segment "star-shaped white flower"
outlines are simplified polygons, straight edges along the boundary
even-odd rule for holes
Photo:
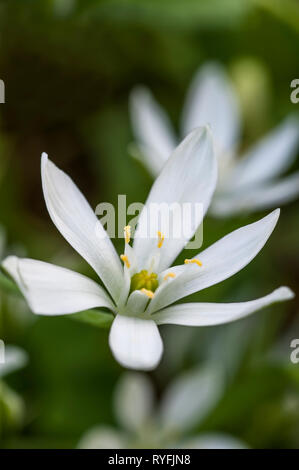
[[[118,429],[105,425],[101,425],[88,430],[81,438],[78,447],[92,449],[157,448],[196,448],[200,449],[243,448],[247,447],[244,443],[230,435],[221,433],[204,433],[192,435],[192,431],[197,428],[218,403],[223,393],[223,380],[221,370],[211,365],[205,365],[204,367],[186,372],[173,381],[166,389],[158,405],[155,400],[153,387],[147,376],[139,373],[125,373],[118,382],[114,396],[113,405],[115,417],[119,425]]]
[[[163,222],[159,210],[151,224],[157,231],[157,238],[143,238],[139,236],[147,222],[147,208],[154,203],[202,203],[203,212],[194,214],[193,233],[189,232],[189,238],[193,236],[209,206],[216,184],[216,159],[214,154],[212,136],[209,129],[204,127],[192,131],[174,151],[153,186],[140,217],[132,248],[129,230],[125,227],[125,249],[121,259],[125,262],[123,266],[107,234],[84,197],[70,178],[60,170],[43,153],[41,166],[43,191],[49,213],[56,227],[77,252],[91,265],[103,283],[104,287],[83,275],[45,262],[11,256],[4,260],[3,267],[15,280],[33,312],[42,315],[57,315],[70,314],[98,307],[108,308],[115,317],[110,331],[109,344],[116,359],[124,366],[137,369],[153,369],[159,362],[164,349],[157,325],[171,323],[197,326],[214,325],[229,322],[245,316],[273,302],[289,299],[294,294],[285,286],[264,297],[250,302],[231,304],[195,303],[172,305],[176,301],[230,277],[249,263],[262,248],[275,227],[279,214],[278,209],[261,220],[233,232],[182,265],[170,267],[187,242],[187,238],[163,238]]]
[[[238,100],[233,87],[225,71],[219,64],[209,63],[201,68],[194,78],[190,87],[182,114],[181,131],[182,137],[198,126],[210,124],[216,141],[219,172],[218,186],[209,212],[214,216],[228,216],[246,211],[247,212],[275,207],[295,199],[299,194],[299,171],[280,179],[278,179],[292,164],[296,156],[299,140],[299,118],[294,115],[289,116],[275,129],[251,148],[239,159],[236,154],[239,142],[241,121]],[[132,146],[132,153],[140,159],[154,177],[158,175],[177,143],[177,139],[168,116],[155,100],[150,91],[140,86],[132,92],[130,103],[131,117],[137,148]]]

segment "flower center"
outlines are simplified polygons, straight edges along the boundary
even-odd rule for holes
[[[130,292],[134,292],[132,291],[137,290],[145,289],[148,291],[155,292],[155,291],[158,287],[159,283],[157,274],[152,272],[150,273],[146,270],[141,270],[141,271],[133,275],[131,279],[131,283]]]
[[[159,285],[158,276],[153,270],[157,270],[160,258],[159,251],[163,245],[165,237],[159,230],[157,233],[157,252],[153,254],[148,270],[144,269],[139,272],[134,274],[131,278],[130,285],[130,293],[138,290],[144,293],[151,299],[154,297],[154,293],[157,289]],[[132,251],[132,247],[129,245],[131,237],[131,226],[124,226],[125,249],[125,253],[119,256],[128,270],[133,267],[134,270],[134,257]],[[184,264],[195,264],[198,266],[202,266],[201,261],[196,258],[191,259],[185,259]],[[167,282],[176,277],[176,274],[172,272],[168,272],[163,278],[162,283]],[[133,266],[131,263],[131,256],[133,259]]]

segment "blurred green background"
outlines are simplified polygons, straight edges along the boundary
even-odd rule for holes
[[[47,213],[41,189],[40,174],[40,153],[45,150],[53,161],[74,179],[93,207],[104,201],[116,203],[118,194],[127,194],[127,202],[144,201],[152,181],[146,170],[129,156],[128,147],[132,137],[128,108],[128,96],[134,85],[142,83],[150,87],[177,125],[186,90],[193,74],[206,60],[216,59],[225,65],[240,95],[244,120],[243,139],[244,148],[298,107],[290,101],[290,81],[298,76],[299,10],[297,0],[30,0],[24,1],[2,0],[0,4],[0,77],[6,85],[6,104],[0,104],[0,221],[3,231],[3,256],[13,253],[56,263],[95,276],[87,266],[58,233]],[[234,325],[197,329],[163,327],[162,332],[166,343],[163,361],[157,370],[150,374],[158,398],[172,378],[181,372],[212,357],[222,362],[229,372],[226,391],[219,403],[198,429],[224,431],[242,439],[251,447],[299,447],[299,366],[290,362],[290,340],[299,336],[299,243],[299,201],[284,207],[278,225],[268,244],[251,264],[232,278],[193,297],[211,301],[238,301],[262,296],[281,285],[289,285],[298,295],[294,301],[272,307]],[[0,447],[51,448],[74,447],[84,432],[98,423],[115,424],[112,399],[113,389],[123,369],[112,358],[107,341],[108,331],[66,318],[38,318],[29,312],[24,302],[2,287],[0,302],[0,336],[5,342],[18,345],[27,351],[30,361],[24,369],[9,376],[5,381],[25,400],[22,419],[1,426]],[[204,227],[204,248],[230,231],[265,214],[260,214],[229,220],[206,219]],[[117,250],[121,252],[122,240],[116,242]]]

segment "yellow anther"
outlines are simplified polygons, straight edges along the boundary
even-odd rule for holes
[[[121,255],[120,256],[121,260],[123,261],[127,268],[130,268],[130,263],[128,258],[129,257],[123,254]]]
[[[131,233],[131,226],[129,225],[124,227],[124,232],[125,242],[127,245],[130,241]]]
[[[158,245],[157,243],[158,248],[161,248],[163,244],[165,236],[160,232],[162,231],[159,231],[157,232],[158,236]]]
[[[197,264],[198,266],[202,266],[202,262],[196,258],[192,259],[185,259],[184,263],[187,264]]]
[[[143,292],[145,294],[151,299],[154,297],[154,293],[150,290],[143,288],[142,287],[141,292]]]
[[[176,276],[174,273],[170,272],[166,274],[163,279],[165,281],[169,278],[175,278]]]

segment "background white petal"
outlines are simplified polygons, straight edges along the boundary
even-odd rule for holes
[[[87,431],[82,437],[78,444],[78,448],[83,449],[122,449],[127,448],[127,441],[123,435],[115,429],[111,427],[107,426],[98,426]]]
[[[235,191],[223,196],[216,193],[210,208],[210,212],[213,216],[220,217],[224,217],[228,216],[256,210],[262,210],[283,205],[298,197],[299,193],[299,172],[296,172],[278,181],[262,184],[254,188],[247,188],[243,191]]]
[[[4,352],[4,363],[0,363],[0,378],[7,374],[8,374],[25,366],[28,360],[28,357],[25,351],[18,347],[10,345],[6,345]]]
[[[227,434],[221,433],[205,433],[190,438],[185,440],[181,443],[180,448],[191,449],[247,449],[248,447],[245,443],[238,439],[234,437]]]
[[[200,224],[209,204],[215,188],[217,175],[217,165],[214,152],[212,134],[207,127],[197,129],[190,133],[176,149],[168,160],[152,188],[140,217],[134,240],[134,249],[139,265],[139,269],[143,268],[151,258],[156,248],[157,244],[156,233],[160,230],[165,236],[164,244],[160,251],[160,270],[164,269],[170,265],[180,252],[187,242],[193,235]],[[167,216],[167,210],[173,203],[181,209],[183,204],[190,204],[193,210],[196,204],[201,204],[203,210],[197,213],[193,212],[194,217],[182,227],[182,218],[180,210],[174,213],[172,225]],[[181,227],[185,230],[181,237],[171,231],[171,227],[177,228]],[[154,207],[156,207],[155,213],[151,212]]]
[[[146,166],[150,168],[152,175],[157,176],[176,145],[176,139],[169,118],[162,108],[155,100],[151,92],[147,88],[139,86],[133,90],[130,97],[130,111],[133,130],[137,144],[139,145],[141,153],[143,153]]]
[[[42,156],[41,169],[43,191],[48,211],[54,224],[64,237],[72,246],[93,268],[100,277],[116,302],[119,297],[122,284],[122,267],[117,254],[109,237],[90,206],[71,178],[53,164],[44,152]]]
[[[134,317],[130,317],[122,315],[117,315],[113,322],[110,332],[109,339],[109,343],[115,359],[122,365],[127,368],[143,370],[150,370],[155,368],[159,362],[163,351],[163,346],[159,331],[154,321]]]
[[[165,393],[161,404],[160,415],[161,424],[165,429],[183,431],[189,429],[195,425],[198,425],[215,405],[222,394],[223,390],[223,379],[221,369],[210,364],[199,369],[190,371],[182,375],[169,386]]]
[[[293,292],[287,287],[282,287],[277,289],[267,296],[254,300],[245,302],[235,303],[191,303],[181,304],[169,307],[153,315],[153,319],[159,324],[173,324],[189,326],[205,326],[216,325],[231,322],[247,316],[274,303],[292,299],[294,296]]]
[[[154,297],[149,306],[149,311],[154,312],[186,296],[222,281],[235,274],[247,265],[258,253],[262,249],[272,232],[277,222],[279,215],[279,208],[265,217],[256,222],[236,230],[224,237],[196,256],[203,263],[202,267],[195,265],[183,265],[172,267],[171,270],[178,276],[170,282],[162,284],[156,291]],[[162,275],[167,274],[166,270]]]
[[[240,130],[240,115],[238,102],[232,84],[223,67],[217,63],[208,63],[199,69],[192,82],[187,96],[183,113],[182,123],[183,133],[185,135],[196,127],[208,124],[210,124],[215,140],[217,146],[221,152],[231,152],[238,141]]]
[[[7,272],[13,277],[26,299],[32,311],[37,314],[53,315],[57,315],[73,313],[96,307],[106,307],[113,310],[113,304],[109,297],[102,287],[92,280],[76,272],[44,262],[30,259],[22,259],[12,256],[10,256],[3,261],[2,265]]]
[[[228,189],[245,187],[246,186],[253,186],[273,178],[279,175],[291,166],[296,156],[296,152],[298,148],[299,140],[299,119],[292,115],[284,120],[280,125],[267,135],[248,151],[240,161],[230,175],[227,185]]]
[[[128,151],[130,155],[138,161],[142,163],[142,164],[147,170],[154,180],[158,176],[162,169],[167,159],[162,158],[160,154],[158,154],[155,150],[144,145],[132,143],[128,147]]]
[[[142,431],[142,429],[150,418],[153,411],[153,392],[152,385],[149,379],[145,374],[129,372],[122,376],[116,387],[114,398],[114,403],[115,413],[119,423],[126,429],[132,432]]]

